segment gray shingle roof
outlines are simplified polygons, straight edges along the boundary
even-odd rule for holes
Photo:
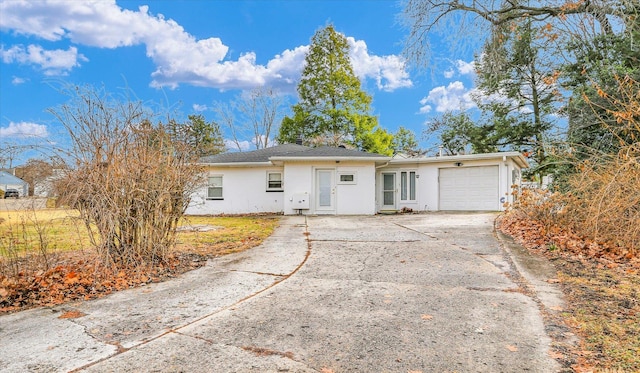
[[[345,157],[354,158],[375,158],[386,157],[379,154],[365,152],[363,151],[338,147],[320,146],[322,147],[308,148],[299,152],[280,155],[277,157],[307,157],[311,158],[316,157],[334,157],[347,158]]]
[[[313,148],[295,144],[284,144],[268,148],[246,152],[225,153],[201,158],[200,163],[212,164],[229,163],[255,163],[268,162],[273,157],[280,158],[377,158],[385,157],[386,156],[352,149],[325,146]]]
[[[311,149],[308,147],[295,144],[285,144],[276,146],[247,152],[233,152],[225,153],[204,157],[200,159],[200,163],[234,163],[257,162],[268,162],[270,157],[275,156],[280,156]]]

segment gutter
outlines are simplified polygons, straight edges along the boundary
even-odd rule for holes
[[[195,164],[199,166],[212,167],[250,167],[271,166],[275,165],[271,162],[267,161],[268,162],[237,162],[215,163],[203,163],[201,162]]]
[[[388,161],[391,159],[388,157],[365,157],[331,156],[321,157],[323,156],[306,157],[302,156],[302,157],[275,156],[275,157],[268,158],[272,161],[302,161],[306,162],[321,161],[362,161],[366,162],[368,161],[373,162]]]

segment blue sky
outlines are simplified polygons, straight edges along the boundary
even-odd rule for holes
[[[227,102],[244,90],[262,86],[276,88],[288,95],[289,105],[297,101],[295,90],[310,39],[316,30],[330,23],[347,37],[352,48],[351,61],[364,89],[373,97],[373,109],[383,127],[393,133],[401,125],[414,131],[424,147],[433,146],[433,139],[421,139],[425,122],[444,111],[472,107],[470,96],[473,86],[472,55],[457,55],[447,48],[438,49],[438,40],[434,40],[433,63],[437,68],[419,71],[405,64],[401,54],[407,31],[400,23],[401,3],[389,0],[269,1],[194,0],[172,1],[34,1],[0,0],[0,148],[15,145],[31,145],[45,154],[49,145],[64,146],[68,135],[47,109],[65,103],[68,99],[55,89],[62,84],[91,84],[115,92],[126,86],[141,100],[175,110],[183,115],[202,114],[210,121],[216,118],[212,108],[215,102]],[[19,155],[13,165],[39,154],[38,150]]]

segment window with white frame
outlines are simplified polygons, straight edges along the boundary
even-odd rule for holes
[[[338,172],[338,183],[341,184],[356,184],[357,182],[357,175],[355,171],[340,171],[342,172]]]
[[[270,171],[268,172],[267,173],[267,191],[282,191],[283,189],[282,172],[276,172]]]
[[[415,201],[416,197],[416,171],[404,171],[400,173],[401,191],[401,200],[405,201],[409,200],[410,201]]]
[[[209,176],[208,180],[207,195],[207,199],[223,199],[223,175],[216,175],[214,176]]]

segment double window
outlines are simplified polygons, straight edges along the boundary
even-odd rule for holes
[[[267,171],[267,191],[282,191],[283,189],[282,172],[273,172],[269,171],[268,173]]]
[[[401,200],[406,201],[408,200],[413,202],[416,198],[416,172],[412,171],[408,172],[404,171],[400,173],[401,185]]]
[[[217,175],[215,176],[211,176],[208,178],[207,199],[223,199],[223,175]]]

